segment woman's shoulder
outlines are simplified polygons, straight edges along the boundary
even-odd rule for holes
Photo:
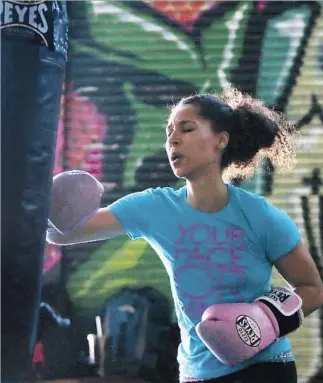
[[[286,212],[279,208],[274,205],[263,196],[257,194],[232,185],[231,187],[235,196],[236,204],[244,211],[245,215],[252,216],[259,219],[260,217],[267,219],[263,222],[271,222],[279,220],[290,220],[290,218]]]
[[[236,202],[238,204],[245,210],[251,213],[259,213],[259,214],[268,212],[268,209],[270,209],[271,205],[265,197],[253,192],[248,191],[239,187],[230,184],[230,188]]]
[[[231,184],[229,184],[229,186],[232,191],[236,196],[242,200],[246,201],[250,201],[256,203],[266,203],[266,201],[264,197],[256,193],[252,192],[246,190]]]

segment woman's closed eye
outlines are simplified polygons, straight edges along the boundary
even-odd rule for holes
[[[184,133],[188,133],[193,131],[195,129],[191,128],[185,128],[181,129],[181,132]],[[173,130],[171,131],[167,131],[166,134],[166,138],[170,138],[171,134],[172,136]]]
[[[184,133],[191,132],[195,129],[191,128],[183,128],[182,130]]]
[[[194,127],[188,126],[187,127],[185,122],[179,125],[183,125],[179,127],[180,131],[180,132],[184,133],[188,133],[193,131],[194,129]],[[174,128],[168,127],[167,127],[165,131],[166,137],[167,138],[169,138],[172,134],[174,132]],[[175,131],[177,129],[176,127]]]

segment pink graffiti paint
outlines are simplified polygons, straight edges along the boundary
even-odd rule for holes
[[[267,6],[267,1],[258,1],[257,4],[257,9],[261,11],[265,9]]]
[[[81,169],[87,171],[98,179],[102,179],[104,150],[103,141],[105,135],[107,131],[108,125],[107,117],[99,112],[97,107],[89,98],[81,96],[72,92],[67,99],[67,106],[68,112],[66,118],[67,139],[65,156],[68,169]]]

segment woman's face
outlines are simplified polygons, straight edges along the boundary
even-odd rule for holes
[[[214,133],[211,126],[211,122],[198,115],[198,107],[192,104],[185,105],[177,105],[170,115],[166,129],[166,137],[167,135],[166,148],[168,158],[175,176],[189,180],[193,180],[202,175],[212,175],[215,170],[219,170],[220,159],[223,148],[223,144],[225,132],[219,133]]]

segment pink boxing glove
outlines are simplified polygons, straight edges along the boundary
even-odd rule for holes
[[[213,354],[223,363],[229,365],[236,365],[252,357],[267,347],[277,339],[282,336],[295,330],[302,325],[303,315],[301,308],[302,304],[302,300],[296,293],[289,289],[282,287],[274,288],[267,294],[259,298],[253,303],[233,303],[213,305],[206,309],[202,316],[202,320],[196,327],[197,334]]]
[[[49,217],[49,230],[52,228],[62,234],[66,234],[70,231],[74,230],[95,214],[100,207],[101,197],[104,191],[103,185],[90,174],[84,171],[77,170],[63,172],[56,175],[53,179],[51,202]]]

